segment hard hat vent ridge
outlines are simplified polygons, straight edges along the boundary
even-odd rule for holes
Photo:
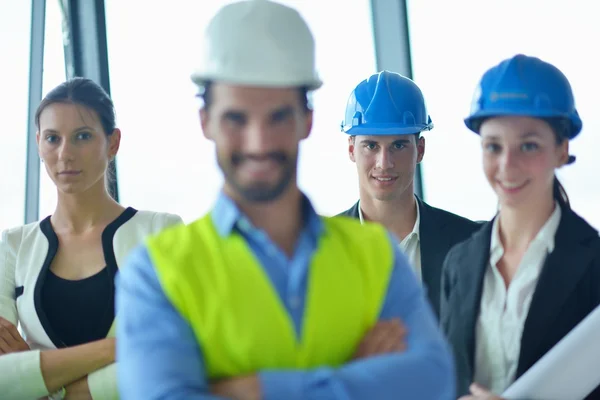
[[[357,85],[348,100],[345,119],[342,123],[342,129],[346,134],[373,135],[391,135],[414,134],[433,128],[433,124],[428,114],[422,92],[412,80],[394,72],[383,71],[369,77]]]

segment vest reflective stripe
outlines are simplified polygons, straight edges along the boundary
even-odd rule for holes
[[[324,218],[324,229],[309,268],[308,285],[301,337],[297,339],[292,321],[269,278],[240,234],[234,231],[227,237],[220,236],[213,224],[210,214],[191,224],[170,229],[147,241],[148,250],[166,295],[178,311],[190,324],[202,349],[207,374],[211,379],[246,374],[266,369],[293,368],[311,368],[319,366],[338,366],[348,361],[365,333],[376,322],[385,298],[393,261],[393,248],[384,229],[376,224],[361,225],[358,221],[344,217]]]

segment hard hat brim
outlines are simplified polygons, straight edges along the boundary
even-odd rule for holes
[[[343,127],[344,132],[349,135],[387,136],[398,135],[410,135],[420,133],[424,131],[430,131],[433,127],[433,123],[428,125],[419,126],[401,127],[383,127],[365,126]]]
[[[516,116],[536,118],[563,118],[568,120],[571,122],[572,128],[568,138],[571,139],[578,135],[582,128],[582,121],[578,117],[574,118],[572,114],[560,113],[553,110],[543,111],[545,110],[535,110],[527,109],[517,110],[495,109],[486,109],[488,110],[476,112],[463,120],[467,128],[475,133],[479,134],[479,129],[480,125],[476,122],[486,118],[499,117],[503,117]]]
[[[319,89],[324,84],[319,78],[315,78],[306,80],[298,80],[294,81],[289,79],[277,81],[269,77],[251,77],[238,75],[234,76],[225,76],[221,74],[213,74],[201,72],[196,72],[191,75],[191,79],[197,86],[203,86],[208,82],[218,82],[233,85],[271,88],[285,88],[302,87],[312,91]]]

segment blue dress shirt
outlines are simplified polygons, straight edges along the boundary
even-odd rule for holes
[[[455,399],[455,379],[453,361],[449,348],[439,329],[435,318],[424,293],[406,259],[397,247],[395,238],[389,236],[395,250],[394,265],[380,320],[399,318],[407,328],[407,348],[404,352],[384,355],[349,362],[340,368],[323,367],[311,370],[273,370],[257,371],[265,400],[324,400],[377,399],[438,400]],[[132,252],[117,278],[117,362],[119,391],[123,400],[155,399],[186,400],[206,400],[219,398],[210,394],[201,348],[190,326],[176,310],[164,294],[151,260],[145,247],[141,246]],[[289,258],[270,239],[265,232],[254,227],[229,197],[221,194],[211,214],[218,233],[225,236],[236,230],[242,234],[268,275],[294,323],[297,335],[301,332],[309,264],[323,228],[323,222],[306,198],[304,205],[305,225],[299,237],[293,257]]]

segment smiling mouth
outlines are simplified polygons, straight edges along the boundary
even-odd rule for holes
[[[375,182],[375,186],[382,188],[390,188],[394,185],[398,178],[399,177],[378,177],[372,176],[372,178]]]
[[[499,181],[498,180],[498,184],[502,187],[502,189],[506,191],[513,192],[517,191],[521,189],[527,185],[528,181],[527,181],[520,183],[510,183]]]
[[[373,179],[374,179],[381,182],[391,182],[396,180],[398,178],[396,177],[373,177]]]

